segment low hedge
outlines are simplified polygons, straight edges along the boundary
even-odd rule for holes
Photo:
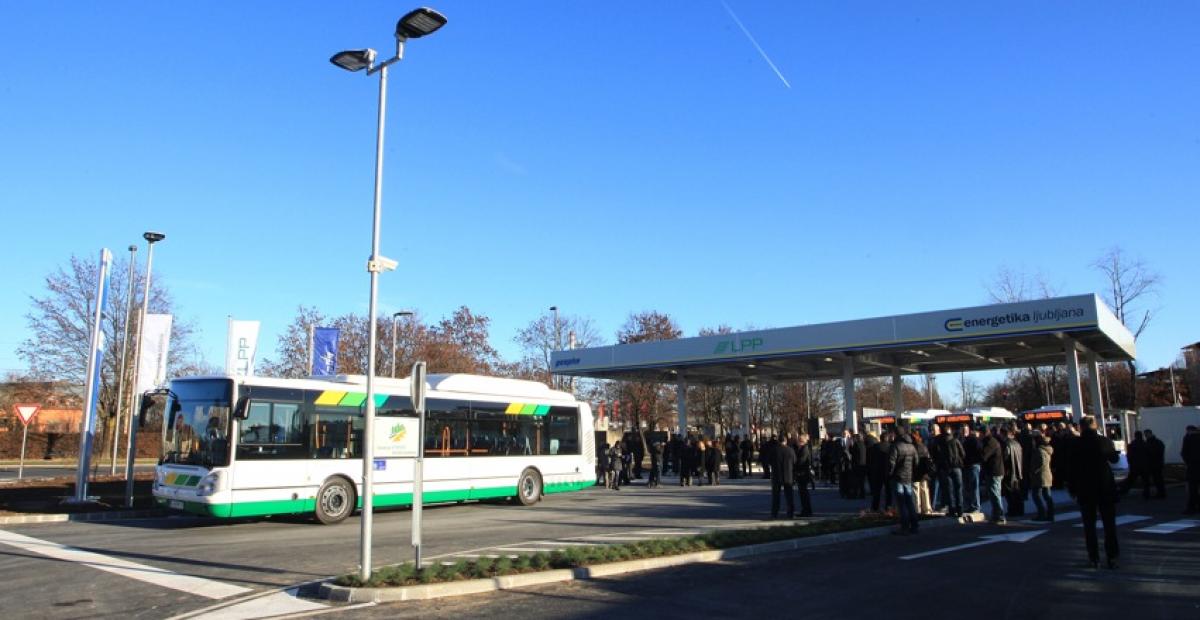
[[[864,515],[858,517],[826,520],[810,523],[738,530],[715,531],[700,535],[649,540],[623,544],[574,547],[547,552],[465,560],[417,568],[411,562],[378,569],[365,583],[357,574],[343,575],[333,580],[336,585],[350,587],[391,587],[459,581],[557,569],[569,569],[613,562],[670,556],[707,550],[723,549],[867,528],[889,524],[895,521],[879,515]]]

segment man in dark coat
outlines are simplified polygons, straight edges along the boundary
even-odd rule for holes
[[[1030,474],[1032,470],[1031,464],[1036,450],[1033,437],[1032,430],[1026,422],[1018,422],[1019,430],[1015,438],[1021,449],[1022,459],[1021,464],[1022,478],[1020,484],[1021,488],[1022,514],[1024,500],[1028,499],[1030,490],[1032,485]]]
[[[852,496],[861,499],[866,497],[867,453],[867,446],[862,434],[855,433],[852,445],[853,469]]]
[[[1146,475],[1145,467],[1146,453],[1146,445],[1142,431],[1135,431],[1133,440],[1128,443],[1126,448],[1128,471],[1127,475],[1120,488],[1123,495],[1140,483],[1144,483],[1147,496],[1149,492],[1149,479]]]
[[[609,460],[609,451],[611,446],[606,442],[598,453],[597,466],[597,485],[609,486],[608,478]]]
[[[1183,439],[1180,455],[1186,466],[1188,500],[1185,509],[1185,514],[1195,514],[1200,512],[1200,429],[1190,424]]]
[[[1024,503],[1023,490],[1025,482],[1025,460],[1022,447],[1015,437],[1012,429],[1006,426],[1001,429],[1001,438],[1005,462],[1004,491],[1007,502],[1007,517],[1018,517],[1024,515]]]
[[[1146,471],[1150,480],[1154,483],[1156,490],[1155,498],[1162,499],[1166,498],[1166,494],[1163,473],[1165,462],[1165,446],[1162,441],[1157,438],[1150,429],[1145,429],[1144,433],[1146,444]],[[1150,495],[1149,483],[1144,489],[1144,496],[1149,499]]]
[[[813,480],[813,454],[809,442],[809,435],[805,432],[801,432],[797,442],[795,469],[795,481],[798,486],[801,508],[800,517],[812,517],[811,496],[809,487]]]
[[[705,452],[705,471],[709,485],[720,485],[720,465],[723,459],[723,454],[722,454],[719,440],[710,441]]]
[[[775,459],[774,453],[774,449],[778,446],[779,442],[777,436],[771,435],[768,441],[761,445],[759,451],[759,456],[763,471],[763,478],[768,479],[772,478],[772,470]]]
[[[961,442],[956,438],[949,427],[944,427],[939,435],[931,443],[931,455],[934,459],[936,470],[940,480],[940,487],[947,501],[947,515],[953,517],[961,517],[963,513],[963,495],[962,470],[964,463],[964,449]]]
[[[885,496],[890,499],[891,492],[885,494],[884,487],[888,485],[887,475],[888,471],[888,462],[891,448],[890,431],[883,431],[879,440],[872,443],[868,448],[868,470],[867,474],[871,495],[871,511],[878,512],[881,508],[881,501]],[[882,508],[885,510],[890,507],[891,501],[883,503]]]
[[[964,488],[964,511],[968,513],[978,512],[981,506],[980,493],[982,460],[980,455],[981,451],[980,441],[971,428],[965,425],[962,429],[962,436],[961,441],[964,454],[963,468]]]
[[[1085,417],[1081,434],[1073,443],[1069,466],[1068,489],[1079,505],[1090,564],[1094,568],[1098,567],[1099,559],[1096,526],[1097,512],[1103,522],[1107,562],[1108,568],[1116,568],[1119,553],[1115,517],[1115,504],[1117,500],[1117,490],[1110,464],[1118,462],[1119,455],[1111,441],[1098,433],[1095,418]]]
[[[725,444],[725,455],[729,478],[734,479],[741,478],[740,462],[740,448],[737,436],[727,436]]]
[[[980,455],[982,465],[981,472],[981,477],[986,483],[987,497],[991,506],[991,514],[989,521],[996,523],[1007,523],[1001,498],[1003,494],[1003,480],[1005,472],[1004,459],[1004,450],[997,435],[998,431],[994,430],[982,437],[982,444]]]
[[[751,469],[753,449],[753,443],[748,433],[742,438],[740,445],[740,462],[742,470],[742,475],[748,477],[751,473]]]
[[[894,533],[902,535],[916,534],[918,529],[918,521],[913,484],[914,476],[916,472],[918,454],[906,427],[896,433],[896,438],[890,449],[888,460],[888,482],[893,486],[898,509],[899,527]]]
[[[771,450],[773,461],[771,469],[772,501],[771,518],[776,519],[779,513],[781,491],[786,494],[787,512],[787,519],[794,519],[795,507],[795,500],[793,490],[795,480],[794,471],[796,464],[796,455],[792,448],[783,442],[777,442]]]

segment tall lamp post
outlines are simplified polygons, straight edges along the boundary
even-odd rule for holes
[[[136,391],[141,371],[140,358],[142,336],[147,313],[151,287],[153,248],[154,244],[165,239],[165,233],[149,231],[142,234],[147,243],[147,262],[143,296],[136,338],[133,349],[134,355],[134,371],[131,381],[130,399],[126,424],[126,498],[132,498],[134,475],[135,456],[133,452],[132,420],[134,416],[135,404],[138,401]]]
[[[558,306],[552,306],[548,309],[553,312],[553,318],[555,338],[555,342],[554,346],[556,351],[561,349],[561,338],[559,317]],[[550,379],[551,383],[556,383],[551,368],[550,371]]]
[[[414,313],[410,311],[399,311],[392,314],[392,328],[391,367],[391,377],[396,378],[397,356],[397,326],[399,317],[412,317]]]
[[[110,466],[110,475],[115,475],[118,455],[118,446],[121,433],[121,409],[124,403],[123,393],[125,382],[125,371],[127,363],[127,350],[129,342],[130,319],[132,314],[135,278],[135,255],[138,247],[132,244],[127,247],[130,254],[129,259],[127,302],[125,317],[124,332],[119,362],[118,389],[116,403],[116,414],[113,427],[112,459]]]
[[[423,7],[409,12],[398,21],[395,32],[396,53],[392,58],[376,63],[377,52],[369,48],[339,52],[330,58],[331,63],[352,73],[366,69],[367,76],[380,73],[378,103],[372,239],[372,250],[366,267],[370,276],[368,366],[367,370],[362,455],[361,565],[359,577],[365,581],[371,577],[371,545],[373,506],[373,426],[376,407],[374,391],[374,377],[376,365],[376,346],[378,274],[382,271],[395,269],[397,262],[379,255],[386,92],[388,67],[402,59],[406,41],[431,34],[446,24],[446,18],[436,11]]]

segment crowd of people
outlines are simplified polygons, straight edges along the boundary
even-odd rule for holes
[[[761,442],[740,434],[711,439],[689,435],[649,444],[649,487],[658,487],[664,472],[676,474],[680,486],[720,485],[723,464],[729,478],[749,477],[755,463],[764,478],[772,480],[771,518],[813,515],[811,493],[818,480],[837,487],[842,498],[867,500],[870,511],[897,515],[899,535],[917,534],[921,516],[959,517],[980,514],[987,502],[989,522],[1003,524],[1009,518],[1026,516],[1026,502],[1031,501],[1037,514],[1031,520],[1053,522],[1057,513],[1051,489],[1067,489],[1081,511],[1090,563],[1099,565],[1096,516],[1103,522],[1107,565],[1115,569],[1119,552],[1115,523],[1115,505],[1120,495],[1140,485],[1145,498],[1166,498],[1164,477],[1165,445],[1149,429],[1139,430],[1126,448],[1130,475],[1118,486],[1111,466],[1120,458],[1112,440],[1098,432],[1095,418],[1085,417],[1081,424],[1065,422],[946,428],[933,424],[922,430],[901,425],[878,433],[845,431],[813,442],[807,433],[769,437]],[[615,490],[643,476],[644,444],[628,435],[622,439],[599,450],[598,483]],[[1189,425],[1181,453],[1187,468],[1187,514],[1200,514],[1200,431]],[[801,510],[795,510],[797,493]]]

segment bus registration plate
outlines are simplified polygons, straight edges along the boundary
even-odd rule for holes
[[[173,509],[178,509],[183,510],[184,506],[183,502],[178,500],[169,500],[169,507]]]

